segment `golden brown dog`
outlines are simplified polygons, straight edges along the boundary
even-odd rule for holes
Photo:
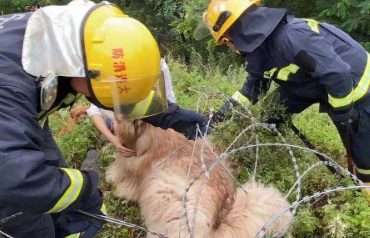
[[[73,130],[73,127],[78,124],[79,121],[84,120],[87,116],[87,110],[89,107],[90,106],[76,105],[70,111],[70,116],[69,116],[65,126],[61,129],[57,135],[57,138],[66,133]]]
[[[116,132],[123,144],[137,152],[137,156],[128,158],[116,153],[116,160],[109,166],[106,176],[107,181],[112,182],[116,187],[115,195],[128,200],[139,202],[146,226],[151,230],[171,238],[182,237],[190,237],[184,217],[184,206],[183,199],[186,204],[186,213],[190,222],[191,231],[195,207],[197,210],[194,231],[194,238],[255,238],[257,234],[276,212],[280,212],[289,205],[275,188],[259,184],[255,182],[249,182],[243,185],[247,193],[240,188],[235,189],[232,180],[224,167],[219,163],[215,166],[208,180],[203,174],[190,188],[184,200],[185,191],[185,187],[200,174],[202,174],[201,154],[208,168],[216,159],[211,150],[206,146],[202,146],[202,140],[190,141],[183,136],[172,130],[163,130],[140,121],[125,121],[118,124]],[[292,214],[288,212],[274,222],[272,226],[266,231],[267,236],[280,232],[280,236],[286,233],[290,222],[292,218]],[[190,163],[191,165],[189,180],[187,180]],[[227,166],[226,161],[220,161],[223,165]],[[147,233],[147,237],[155,237],[152,235]],[[196,204],[199,197],[199,204]]]

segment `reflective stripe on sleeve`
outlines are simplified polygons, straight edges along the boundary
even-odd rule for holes
[[[329,102],[333,108],[337,108],[341,107],[346,106],[361,99],[368,92],[370,84],[370,55],[368,52],[367,54],[367,62],[365,70],[357,86],[350,94],[343,98],[335,98],[329,95],[328,98],[329,98]]]
[[[107,212],[105,204],[103,202],[102,208],[99,210],[105,215],[107,215]]]
[[[78,234],[73,234],[66,237],[64,238],[79,238],[80,237],[80,233],[76,233]]]
[[[233,99],[245,108],[249,107],[252,104],[247,97],[246,97],[238,91],[237,91],[233,94],[232,99]]]
[[[334,108],[338,108],[347,106],[351,104],[352,104],[353,100],[353,94],[351,91],[346,97],[340,98],[335,98],[330,95],[328,95],[329,102],[332,107]]]
[[[299,69],[299,67],[298,66],[294,64],[290,64],[289,66],[282,68],[279,72],[277,76],[278,79],[285,81],[287,81],[289,76],[291,73],[296,74]]]
[[[319,34],[320,34],[319,25],[320,24],[316,21],[311,19],[305,19],[308,25],[311,29],[313,31]]]
[[[370,83],[370,55],[368,52],[367,54],[367,64],[363,75],[359,82],[358,86],[357,86],[353,92],[353,100],[356,101],[360,99],[368,92]]]
[[[80,171],[75,169],[61,168],[69,177],[71,182],[70,185],[63,195],[53,208],[48,211],[47,213],[57,213],[62,211],[72,204],[79,196],[82,188],[83,182],[83,177]]]
[[[274,74],[277,69],[278,68],[274,68],[269,71],[265,71],[264,74],[264,78],[271,79],[272,78]]]
[[[133,117],[137,117],[137,118],[142,116],[146,114],[153,100],[154,95],[154,91],[152,90],[148,96],[142,101],[138,103],[130,114]]]

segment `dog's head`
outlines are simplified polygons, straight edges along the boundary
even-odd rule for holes
[[[72,108],[70,112],[70,116],[74,124],[77,124],[79,120],[80,121],[84,120],[87,116],[87,109],[89,108],[88,106],[78,105]]]
[[[117,127],[115,131],[116,136],[119,138],[121,143],[127,147],[134,149],[135,149],[137,141],[142,137],[145,132],[145,131],[149,130],[150,125],[140,120],[120,120],[118,121],[117,122]]]

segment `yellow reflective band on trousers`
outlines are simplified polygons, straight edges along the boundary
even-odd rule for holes
[[[153,100],[154,95],[154,91],[152,90],[148,96],[144,100],[137,104],[133,110],[130,114],[132,117],[136,117],[137,118],[142,116],[145,115],[149,108]]]
[[[366,175],[370,175],[370,170],[360,169],[356,167],[357,168],[355,168],[358,173],[361,174]]]
[[[289,76],[291,73],[296,74],[299,69],[299,67],[298,66],[294,64],[290,64],[289,66],[282,68],[279,72],[277,76],[277,79],[284,80],[282,81],[287,81],[289,77]]]
[[[73,234],[66,237],[64,238],[79,238],[80,237],[80,233],[76,233],[78,234]]]
[[[343,98],[335,98],[330,95],[328,95],[330,105],[335,108],[343,107],[348,105],[359,100],[364,96],[365,96],[369,89],[370,83],[370,55],[368,52],[367,55],[367,62],[364,73],[359,82],[357,86],[350,94]]]
[[[70,185],[63,195],[53,208],[48,211],[47,213],[57,213],[62,211],[72,204],[79,197],[83,183],[83,177],[80,171],[75,169],[61,168],[69,177],[71,182]]]
[[[303,19],[306,20],[306,21],[308,25],[311,29],[313,31],[319,34],[320,34],[319,25],[320,24],[316,21],[311,19]]]
[[[232,99],[233,99],[245,108],[249,107],[251,104],[251,103],[248,98],[243,95],[238,91],[237,91],[233,94]]]

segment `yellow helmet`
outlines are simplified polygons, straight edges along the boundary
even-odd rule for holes
[[[82,29],[85,68],[88,85],[92,101],[99,107],[106,109],[114,109],[115,113],[127,119],[138,119],[160,113],[167,109],[167,103],[162,73],[160,71],[160,52],[156,41],[148,29],[141,23],[125,14],[116,6],[104,2],[92,8],[85,17]]]
[[[203,19],[210,31],[212,35],[215,39],[218,45],[222,45],[222,37],[224,34],[241,15],[249,8],[253,5],[259,5],[262,0],[212,0],[208,6],[207,12],[204,14]]]

